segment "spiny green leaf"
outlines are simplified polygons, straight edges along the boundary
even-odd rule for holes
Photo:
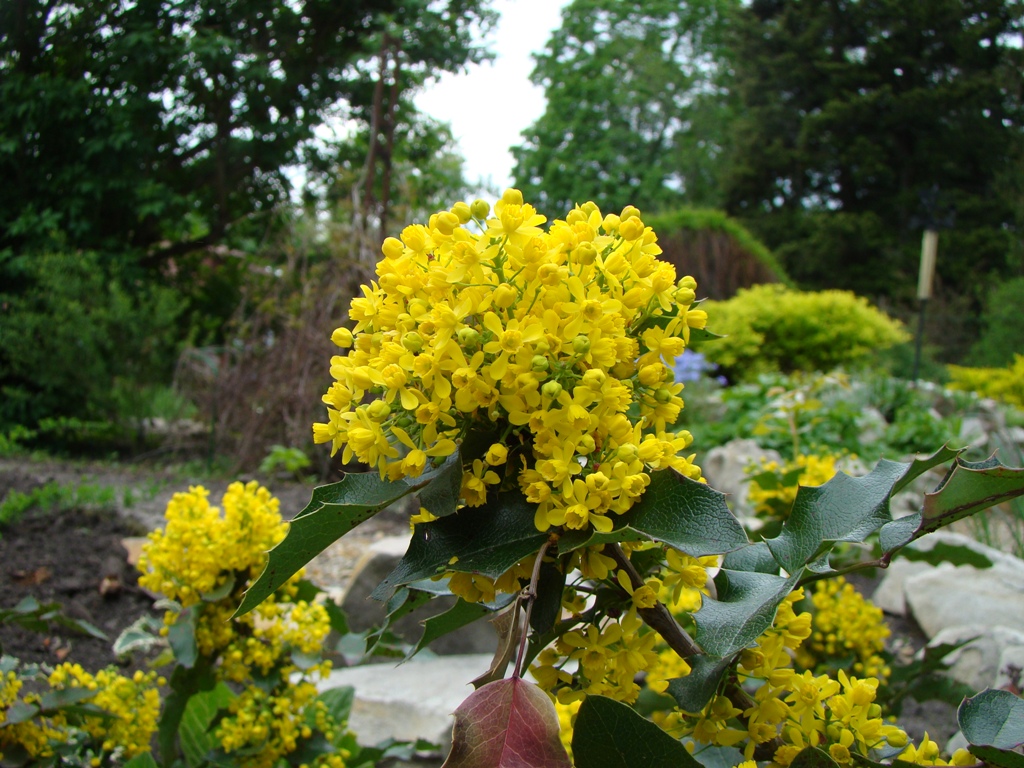
[[[915,539],[965,517],[1005,501],[1024,495],[1024,468],[1009,468],[999,464],[994,458],[988,462],[972,463],[957,459],[941,486],[936,492],[925,495],[922,524]]]
[[[219,745],[219,740],[210,732],[210,728],[219,711],[228,707],[235,696],[225,683],[218,683],[213,689],[197,693],[190,697],[186,705],[180,724],[178,733],[182,752],[190,766],[201,766],[208,753]]]
[[[987,764],[1001,768],[1024,768],[1024,755],[1013,751],[1000,749],[988,746],[970,745],[969,750],[972,754],[979,758]]]
[[[704,651],[711,656],[722,658],[729,656],[751,645],[757,637],[771,625],[779,605],[796,585],[800,571],[787,578],[770,574],[721,569],[716,577],[717,599],[704,596],[701,608],[693,615],[698,627],[696,639]]]
[[[461,465],[457,452],[435,471],[417,478],[394,482],[381,479],[376,473],[350,474],[337,483],[315,489],[310,503],[291,521],[286,538],[270,552],[265,569],[249,588],[234,616],[244,615],[266,599],[300,569],[336,540],[395,501],[417,490],[424,491],[436,483],[439,489],[432,498],[454,503],[443,489],[450,488],[453,473],[458,472],[461,479]],[[438,506],[443,513],[449,510]]]
[[[503,594],[491,603],[469,603],[460,598],[453,606],[446,611],[423,621],[424,630],[422,635],[406,658],[410,658],[438,638],[450,633],[486,616],[490,615],[505,607],[515,599],[514,595]]]
[[[998,749],[1013,749],[1024,743],[1024,700],[1007,691],[988,689],[972,697],[963,701],[958,710],[957,717],[960,728],[970,745],[994,747]]]
[[[576,768],[635,768],[639,766],[646,768],[699,768],[700,764],[690,754],[682,743],[673,738],[660,728],[625,705],[607,697],[590,695],[581,704],[574,727],[572,743],[573,757]]]
[[[699,713],[715,695],[718,690],[722,678],[732,661],[732,657],[719,658],[701,654],[688,660],[691,665],[691,672],[687,676],[669,680],[667,692],[675,699],[680,709],[689,713]]]
[[[756,572],[778,575],[780,568],[764,541],[759,541],[726,554],[721,567],[732,570]]]
[[[839,768],[838,764],[832,758],[827,752],[815,747],[806,747],[794,757],[789,768]]]
[[[452,748],[443,768],[573,768],[559,738],[558,715],[548,695],[538,687],[519,678],[510,678],[490,683],[475,691],[456,709]]]
[[[492,494],[487,504],[477,508],[464,508],[454,514],[429,523],[417,525],[408,550],[397,566],[371,594],[375,599],[386,600],[397,587],[447,571],[477,573],[496,578],[521,559],[538,551],[548,535],[538,531],[534,524],[535,506],[527,502],[518,491]]]
[[[568,531],[559,539],[559,553],[564,554],[584,546],[613,542],[647,540],[660,541],[693,557],[726,553],[749,544],[744,530],[726,504],[725,495],[699,482],[689,479],[670,468],[650,473],[650,484],[639,501],[629,511],[615,519],[613,532],[603,533],[593,531]]]

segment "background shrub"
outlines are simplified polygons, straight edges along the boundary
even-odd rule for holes
[[[726,337],[703,345],[701,350],[730,381],[751,381],[761,374],[773,372],[818,371],[826,372],[840,366],[855,366],[877,351],[888,348],[909,338],[902,326],[869,304],[866,299],[845,291],[800,292],[778,284],[767,284],[739,291],[732,299],[720,302],[709,301],[703,307],[709,313],[708,329]]]

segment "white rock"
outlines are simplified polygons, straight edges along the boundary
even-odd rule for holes
[[[427,739],[441,745],[441,751],[447,753],[451,743],[452,713],[473,691],[470,681],[489,669],[492,657],[489,653],[413,659],[406,664],[394,667],[382,663],[334,670],[319,686],[321,690],[343,686],[354,686],[355,694],[349,725],[361,744],[373,745],[390,738],[401,740]]]
[[[1024,656],[1024,631],[1004,626],[980,626],[972,624],[949,627],[941,631],[929,642],[930,646],[965,643],[962,647],[949,654],[945,661],[950,664],[949,675],[976,691],[989,687],[996,687],[1004,666]]]
[[[907,609],[904,588],[906,579],[915,575],[933,570],[935,567],[928,563],[901,559],[897,559],[891,563],[885,571],[882,579],[871,596],[872,602],[885,612],[894,615],[905,616]]]
[[[1009,645],[1003,648],[999,658],[996,677],[992,684],[993,688],[1002,689],[1020,692],[1024,686],[1024,642],[1013,645]]]
[[[931,639],[945,628],[966,624],[981,627],[999,624],[1024,631],[1024,570],[1008,567],[999,563],[981,571],[970,566],[942,567],[906,578],[904,589],[907,605],[925,635]]]

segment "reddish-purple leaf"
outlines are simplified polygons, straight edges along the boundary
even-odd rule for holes
[[[549,697],[539,687],[516,678],[494,681],[475,691],[456,709],[452,749],[442,768],[571,768],[571,763],[560,741],[557,713]]]

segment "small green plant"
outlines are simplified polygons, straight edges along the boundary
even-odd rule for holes
[[[43,512],[76,510],[110,510],[116,506],[116,492],[114,488],[91,483],[67,484],[51,481],[26,493],[15,490],[9,491],[0,504],[0,526],[12,524],[29,511],[38,510]]]
[[[952,365],[948,367],[950,378],[949,387],[953,389],[972,391],[985,397],[989,397],[1011,405],[1024,408],[1024,355],[1016,354],[1012,364],[1005,368],[972,368]]]
[[[909,336],[900,324],[852,293],[840,291],[800,292],[778,284],[767,284],[741,290],[731,300],[705,303],[703,308],[715,317],[715,332],[725,337],[703,346],[702,351],[732,382],[751,381],[761,374],[772,372],[829,372],[838,367],[862,364],[878,351],[907,340]]]
[[[276,444],[271,447],[270,451],[260,464],[259,469],[263,474],[271,475],[281,472],[299,478],[311,465],[311,461],[304,451],[298,448]]]

